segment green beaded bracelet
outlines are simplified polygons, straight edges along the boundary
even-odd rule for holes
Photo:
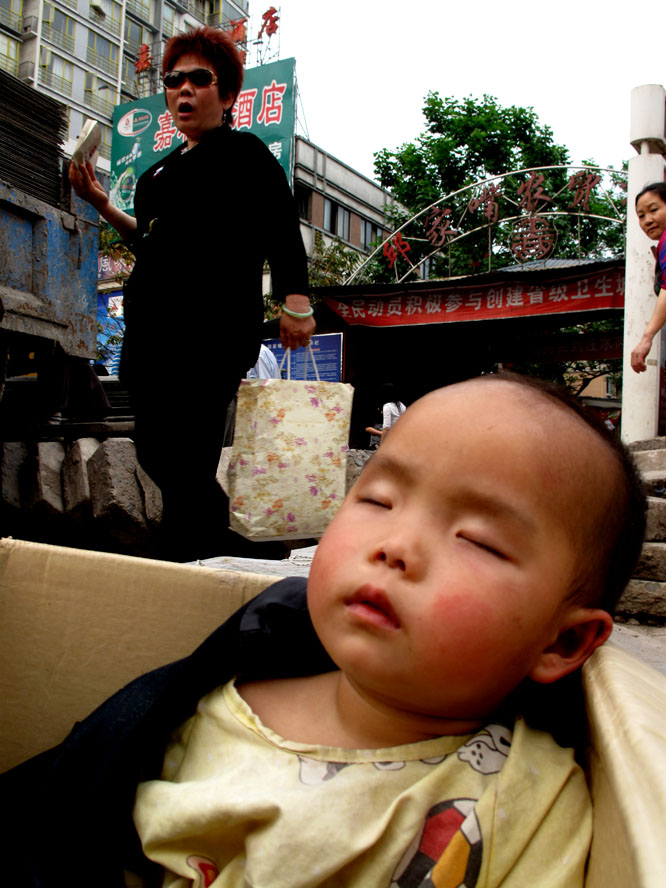
[[[282,305],[282,311],[291,317],[301,319],[311,317],[313,314],[313,309],[311,305],[308,311],[303,313],[293,311],[288,308],[284,302]]]

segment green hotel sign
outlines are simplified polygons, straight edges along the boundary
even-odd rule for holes
[[[132,213],[136,183],[141,174],[159,160],[162,156],[178,147],[185,138],[175,127],[162,93],[117,106],[114,110],[110,186],[112,204]],[[245,70],[243,87],[233,110],[235,129],[251,131],[263,141],[280,162],[291,186],[293,178],[295,139],[295,60],[291,58]],[[224,158],[220,157],[220,166],[224,168]]]

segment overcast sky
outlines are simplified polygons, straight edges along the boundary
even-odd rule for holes
[[[666,14],[662,5],[638,0],[620,5],[604,0],[558,0],[549,4],[512,0],[501,3],[484,0],[410,0],[398,4],[379,0],[281,0],[280,57],[295,57],[302,105],[299,109],[300,131],[314,143],[367,176],[373,177],[373,152],[414,140],[424,129],[423,101],[429,90],[458,98],[491,94],[503,105],[533,107],[541,123],[551,127],[556,142],[568,146],[573,163],[592,157],[598,164],[618,166],[634,153],[628,142],[630,95],[633,86],[666,82],[666,52],[663,39]],[[260,13],[258,0],[252,0],[252,15]]]

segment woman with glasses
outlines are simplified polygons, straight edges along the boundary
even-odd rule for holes
[[[280,331],[283,344],[294,349],[307,344],[315,328],[308,296],[307,261],[300,233],[298,214],[284,173],[267,147],[253,134],[231,129],[231,110],[241,88],[244,67],[230,36],[217,29],[201,28],[170,39],[162,61],[166,105],[185,142],[143,174],[137,183],[133,217],[113,206],[90,166],[70,166],[70,182],[79,196],[89,201],[129,244],[137,260],[125,287],[125,337],[119,375],[129,390],[136,419],[135,438],[139,462],[162,490],[164,555],[177,561],[245,551],[241,538],[227,530],[227,501],[215,478],[223,438],[226,409],[246,371],[256,362],[261,341],[263,316],[262,279],[265,260],[270,264],[273,294],[283,303]]]

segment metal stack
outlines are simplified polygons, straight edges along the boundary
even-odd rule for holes
[[[0,93],[2,97],[0,108],[0,181],[17,188],[53,206],[59,206],[61,197],[62,146],[67,137],[67,119],[65,106],[8,74],[0,70]]]

